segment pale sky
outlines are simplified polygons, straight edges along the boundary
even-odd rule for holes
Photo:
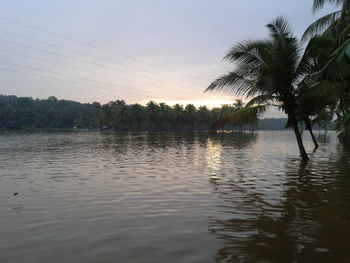
[[[128,103],[142,103],[151,100],[173,103],[178,102],[199,105],[217,106],[223,103],[231,103],[235,98],[215,93],[202,93],[210,82],[234,66],[221,60],[228,49],[237,42],[249,39],[258,39],[266,37],[267,33],[265,25],[277,17],[282,15],[288,18],[292,24],[297,36],[301,36],[306,27],[320,15],[330,12],[331,8],[327,7],[321,13],[313,14],[311,10],[313,0],[147,0],[1,0],[0,19],[0,94],[46,98],[50,96],[84,102],[97,101],[103,103],[122,98]]]

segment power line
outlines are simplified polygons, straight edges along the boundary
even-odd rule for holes
[[[90,87],[107,90],[112,91],[116,91],[115,89],[111,89],[94,85],[87,84],[69,80],[65,79],[57,78],[49,76],[41,75],[42,74],[31,73],[23,71],[5,68],[0,67],[0,70],[3,70],[11,72],[19,73],[27,75],[34,76],[42,78],[50,79],[65,82],[70,83],[75,85],[79,85],[85,87]],[[136,94],[134,95],[139,95],[146,96],[146,94],[136,93],[132,91],[128,90],[126,91],[128,92]]]
[[[136,34],[131,33],[128,31],[114,25],[108,24],[99,20],[97,20],[91,17],[85,16],[87,15],[82,15],[74,11],[68,9],[61,6],[59,6],[48,1],[41,0],[37,0],[35,1],[52,7],[62,11],[68,13],[73,16],[75,16],[86,20],[96,24],[97,25],[103,26],[113,31],[118,31],[130,36],[136,39],[148,42],[152,45],[160,47],[165,48],[171,51],[174,49],[170,47],[169,46],[151,41],[140,36]],[[213,44],[217,44],[217,42],[209,41],[211,42],[204,43],[201,41],[196,44],[198,45],[202,45],[208,47],[212,46]],[[181,19],[185,19],[189,20],[192,18],[181,16],[182,17],[175,16],[176,18]]]
[[[44,41],[40,40],[38,40],[34,38],[11,32],[4,30],[0,30],[0,32],[4,33],[18,37],[32,41],[54,47],[57,47],[61,49],[66,50],[73,53],[77,53],[87,57],[90,57],[97,60],[115,64],[130,68],[134,70],[134,69],[147,73],[155,74],[159,75],[158,73],[146,70],[143,69],[138,67],[132,66],[118,62],[117,62],[103,58],[98,57],[96,56],[92,56],[91,54],[79,51],[64,47],[63,46]],[[133,73],[135,72],[130,73],[129,71],[123,70],[118,70],[129,74],[135,75],[157,81],[160,81],[169,82],[161,79],[157,79],[150,77],[138,74]],[[179,81],[184,81],[188,82],[188,80],[181,79],[172,77],[168,77]],[[191,82],[194,86],[199,84],[195,84]]]
[[[0,29],[0,32],[8,34],[14,36],[26,39],[32,41],[42,44],[48,45],[49,46],[58,47],[58,48],[66,50],[71,52],[80,54],[86,56],[86,55],[89,56],[93,57],[97,59],[101,59],[100,58],[92,56],[90,54],[83,52],[79,51],[64,47],[59,45],[44,41],[35,39],[35,38],[30,37],[26,36],[16,33]]]
[[[85,87],[90,87],[115,92],[116,90],[114,89],[103,87],[98,86],[89,84],[82,83],[70,80],[59,78],[43,75],[35,73],[27,72],[24,71],[11,69],[5,68],[0,67],[0,70],[11,72],[18,73],[31,76],[48,79],[64,82],[68,83]],[[143,96],[147,98],[150,94],[143,93],[131,91],[130,89],[126,89],[126,92],[132,93],[138,96]],[[181,100],[181,98],[175,97],[170,97],[173,99],[177,100]],[[152,100],[151,98],[148,100]]]
[[[79,61],[79,62],[88,64],[95,65],[114,71],[118,71],[131,74],[131,73],[128,72],[123,70],[117,69],[107,66],[88,61],[83,60],[78,58],[74,58],[74,57],[62,54],[52,51],[39,48],[24,44],[8,40],[2,39],[0,39],[0,41],[9,43],[15,45],[24,47],[30,49],[58,56],[66,58],[73,60]],[[155,79],[144,76],[142,76],[142,77],[158,81]]]
[[[75,60],[86,64],[97,66],[114,71],[118,71],[137,76],[155,81],[159,81],[159,80],[140,75],[131,73],[127,71],[122,70],[113,68],[113,67],[103,65],[88,61],[87,61],[69,56],[55,52],[39,48],[34,47],[32,46],[19,43],[12,41],[1,39],[0,40],[0,41],[23,47],[45,53],[51,54],[62,57],[67,58],[71,60]],[[179,90],[175,90],[177,93],[178,91]],[[131,80],[127,80],[127,81],[131,81],[132,82]],[[174,91],[174,89],[172,89],[173,91]],[[165,88],[168,89],[170,88]]]
[[[103,86],[94,85],[83,83],[77,82],[77,81],[58,78],[39,74],[22,71],[0,67],[0,69],[19,73],[50,79],[67,82],[73,84],[82,86],[86,86],[94,88],[103,89],[111,91],[119,91],[132,93],[136,95],[141,95],[147,97],[149,97],[150,94],[143,93],[139,91],[135,92],[131,90],[127,87],[120,87],[120,86],[113,89],[111,88],[106,88],[105,85],[107,85],[115,87],[115,85],[110,83],[106,83],[89,79],[83,78],[79,78],[85,81],[92,81],[97,83],[101,83]],[[4,61],[0,61],[0,63],[26,68],[37,71],[42,72],[44,72],[61,76],[68,77],[72,77],[74,78],[75,76],[54,71],[49,70],[45,70],[38,68],[20,64]],[[171,97],[174,99],[180,100],[183,98],[175,97]],[[119,89],[123,88],[123,90]]]
[[[171,72],[173,72],[179,74],[190,76],[190,77],[198,79],[199,77],[190,74],[167,68],[163,66],[147,62],[137,58],[122,54],[118,52],[101,47],[82,41],[73,39],[73,38],[65,36],[60,34],[54,33],[44,29],[28,25],[25,24],[20,22],[9,19],[8,18],[0,17],[0,21],[1,20],[18,25],[38,31],[60,38],[68,40],[72,42],[78,43],[78,44],[87,46],[104,52],[109,53],[126,58],[130,60],[136,61],[140,63]]]
[[[98,25],[101,25],[112,30],[116,30],[123,33],[131,36],[139,40],[148,41],[150,41],[136,34],[133,34],[119,27],[118,28],[109,24],[102,22],[90,17],[83,15],[80,14],[71,10],[62,7],[47,1],[41,0],[36,0],[37,2],[48,5],[54,8],[58,9],[62,11],[86,20],[94,23]],[[152,45],[168,49],[172,49],[170,47],[163,44],[156,43],[152,41]]]
[[[30,66],[11,62],[4,61],[0,61],[0,63],[5,63],[11,65],[27,68],[34,70],[61,75],[69,77],[82,79],[86,81],[94,82],[103,84],[104,85],[115,86],[115,84],[110,83],[102,81],[98,81],[93,79],[89,79],[75,76],[73,75],[62,73],[56,72],[58,71],[44,70],[45,69]],[[4,51],[4,52],[21,56],[28,57],[32,59],[33,59],[50,63],[61,65],[65,67],[69,67],[89,72],[92,72],[96,74],[96,72],[95,72],[77,67],[54,62],[53,61],[38,59],[32,56],[29,56],[20,54],[13,52],[9,51],[11,52]],[[154,87],[152,85],[152,88],[162,89],[164,88]],[[130,80],[126,79],[120,78],[123,80],[129,81]],[[174,90],[170,88],[165,88],[169,90]],[[4,50],[0,50],[1,53]]]
[[[11,62],[3,61],[0,60],[0,63],[5,64],[16,66],[38,71],[43,72],[59,75],[67,77],[81,79],[85,81],[93,82],[103,84],[101,85],[115,86],[115,84],[110,83],[101,81],[97,81],[97,80],[80,77],[64,73],[60,73],[55,71],[42,69],[40,68],[30,66],[16,63]]]
[[[57,65],[67,67],[92,73],[109,77],[115,77],[125,81],[131,81],[131,80],[123,78],[121,78],[118,76],[113,76],[103,73],[98,72],[98,73],[88,69],[83,68],[65,64],[50,60],[40,58],[29,55],[27,55],[11,51],[5,50],[0,50],[0,52],[6,53],[31,59],[43,62]],[[143,84],[147,84],[145,83],[140,83]]]
[[[125,34],[135,38],[146,42],[150,42],[150,44],[156,46],[168,49],[168,50],[173,51],[173,48],[164,44],[160,43],[156,43],[155,41],[151,41],[139,35],[131,33],[128,31],[114,25],[108,24],[99,20],[97,20],[91,17],[89,17],[68,9],[61,6],[59,6],[48,1],[40,0],[35,0],[38,2],[52,7],[58,9],[62,11],[86,20],[96,24],[97,25],[103,26],[113,31],[119,31]],[[214,39],[208,40],[207,38],[206,42],[200,41],[196,43],[197,47],[199,45],[207,47],[211,47],[216,44],[221,43],[223,43],[222,39],[221,41],[211,41]],[[177,19],[190,21],[193,20],[193,17],[185,16],[182,14],[181,16],[177,16],[172,13],[172,17],[174,17]],[[232,42],[224,41],[225,42],[227,42],[223,44],[230,46]]]

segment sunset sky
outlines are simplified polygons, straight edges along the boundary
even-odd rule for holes
[[[210,0],[68,0],[55,1],[51,0],[2,0],[0,15],[0,94],[45,98],[49,96],[86,102],[98,101],[102,103],[122,98],[128,103],[144,103],[150,100],[171,103],[192,103],[199,105],[205,104],[210,107],[232,102],[235,98],[222,94],[202,92],[210,82],[233,66],[221,60],[225,53],[234,43],[248,39],[264,38],[267,34],[265,25],[274,18],[281,15],[286,16],[292,24],[297,35],[301,36],[306,27],[319,16],[330,11],[328,7],[320,13],[313,14],[311,10],[312,0],[222,0],[218,1]]]

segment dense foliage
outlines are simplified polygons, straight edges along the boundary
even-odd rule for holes
[[[133,130],[170,130],[185,129],[189,130],[198,129],[208,129],[213,122],[218,119],[239,109],[241,102],[237,104],[227,105],[209,110],[207,107],[203,106],[197,109],[194,105],[190,104],[184,107],[178,104],[172,107],[163,103],[159,104],[151,101],[145,106],[138,104],[127,105],[123,100],[112,101],[106,104],[102,105],[96,102],[92,103],[82,103],[65,100],[58,100],[54,97],[50,97],[45,100],[34,99],[26,97],[6,96],[0,96],[0,127],[13,129],[20,128],[94,128],[112,129]]]
[[[13,129],[26,127],[45,128],[71,128],[75,126],[78,127],[98,127],[97,119],[102,107],[99,103],[95,102],[91,104],[84,104],[77,102],[65,100],[58,100],[54,97],[50,97],[45,100],[34,99],[27,97],[6,96],[0,95],[0,127]]]
[[[204,106],[197,108],[190,104],[184,107],[180,105],[169,106],[163,103],[158,104],[154,102],[150,102],[146,105],[134,104],[128,105],[123,100],[112,101],[103,105],[97,102],[85,104],[73,101],[63,100],[59,100],[53,97],[43,100],[26,97],[6,96],[0,94],[0,129],[41,128],[45,129],[50,128],[76,128],[128,130],[207,130],[216,121],[231,113],[243,107],[243,103],[239,101],[231,105],[224,105],[221,107],[210,109]],[[226,129],[259,129],[276,130],[283,129],[287,120],[282,118],[280,119],[264,119],[255,121],[248,125],[234,127],[226,124]]]
[[[334,94],[337,95],[333,99],[333,107],[332,112],[337,116],[337,125],[336,127],[339,132],[340,137],[345,141],[349,141],[350,135],[350,59],[350,0],[314,0],[313,10],[316,11],[324,7],[326,3],[334,4],[339,7],[339,10],[320,18],[310,25],[305,32],[303,37],[304,41],[310,39],[309,45],[311,49],[315,46],[312,42],[329,42],[321,48],[318,48],[318,59],[320,63],[319,71],[313,72],[316,77],[320,87],[325,87]],[[322,55],[326,59],[319,59]]]
[[[121,129],[126,129],[135,130],[139,129],[148,130],[185,130],[208,129],[212,123],[226,115],[234,112],[242,107],[242,102],[230,105],[224,105],[219,108],[214,108],[210,110],[205,106],[201,106],[197,109],[194,105],[190,104],[184,107],[181,105],[177,104],[172,107],[163,103],[156,103],[151,101],[145,106],[138,104],[127,105],[124,101],[117,100],[108,103],[102,106],[102,113],[100,121],[106,128]]]

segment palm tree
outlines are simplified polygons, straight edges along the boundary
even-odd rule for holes
[[[244,43],[236,45],[228,52],[224,59],[228,60],[236,64],[236,68],[232,71],[220,77],[210,84],[206,91],[223,91],[241,96],[253,97],[244,108],[227,117],[226,119],[237,123],[241,123],[254,119],[263,112],[270,106],[275,106],[286,113],[288,117],[287,126],[292,127],[296,137],[300,153],[303,160],[307,160],[308,156],[305,150],[298,125],[298,99],[300,95],[300,85],[302,81],[308,81],[304,78],[309,72],[311,62],[308,54],[302,52],[301,44],[292,34],[289,24],[285,18],[281,17],[267,25],[270,32],[269,38],[266,40],[248,41]]]

